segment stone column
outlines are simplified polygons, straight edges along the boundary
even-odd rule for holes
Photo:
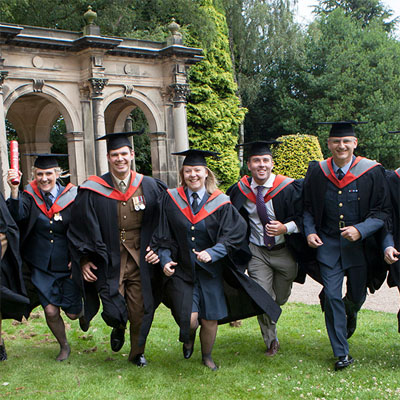
[[[80,97],[82,117],[83,129],[84,160],[85,164],[85,177],[96,174],[95,146],[93,120],[92,108],[91,105],[90,90],[89,86],[85,84],[80,86]]]
[[[103,106],[103,93],[102,93],[104,86],[108,84],[108,79],[98,78],[89,78],[89,82],[91,83],[92,93],[93,126],[94,138],[96,139],[106,134],[105,125],[104,111]],[[106,140],[96,141],[95,142],[96,174],[101,175],[108,172],[108,165],[106,155],[107,152],[106,147]]]
[[[188,132],[187,127],[186,102],[187,95],[189,94],[189,84],[175,83],[170,86],[173,92],[173,124],[175,144],[175,151],[178,152],[186,150],[189,148]]]
[[[7,144],[6,128],[5,123],[5,113],[3,99],[3,85],[4,81],[8,74],[8,71],[0,71],[0,172],[1,176],[0,183],[0,190],[6,199],[9,197],[10,193],[9,187],[7,183],[7,174],[9,167]]]
[[[86,178],[85,157],[83,136],[83,132],[70,132],[65,134],[66,139],[67,137],[69,160],[69,168],[71,176],[71,183],[77,185],[82,183]]]
[[[124,132],[131,132],[133,129],[133,121],[131,116],[129,115],[126,119],[124,126]],[[135,157],[134,157],[131,163],[131,167],[135,172],[136,170],[136,166]],[[134,145],[134,141],[133,136],[128,139],[130,140],[132,145],[132,149],[135,150]]]
[[[166,139],[166,132],[154,132],[149,134],[150,139],[151,153],[152,167],[153,177],[161,180],[168,184],[169,187],[176,187],[176,176],[172,176],[169,172],[168,167]]]

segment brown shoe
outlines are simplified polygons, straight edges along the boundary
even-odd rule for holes
[[[280,345],[278,339],[274,339],[271,343],[269,348],[268,349],[265,353],[265,355],[270,357],[275,356],[278,351],[280,347]]]

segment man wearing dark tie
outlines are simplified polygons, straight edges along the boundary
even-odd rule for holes
[[[248,265],[248,274],[271,295],[278,305],[284,305],[290,296],[293,281],[296,277],[298,268],[293,244],[302,240],[299,231],[301,211],[301,182],[282,175],[275,175],[272,171],[274,164],[269,144],[277,144],[277,141],[259,141],[243,144],[249,148],[247,165],[252,177],[245,176],[236,184],[229,188],[227,192],[231,199],[232,203],[239,211],[248,223],[248,241],[252,257]],[[266,314],[258,315],[258,320],[263,338],[267,348],[266,356],[275,356],[280,346],[277,335],[276,323]]]
[[[373,250],[374,241],[372,237],[385,223],[390,211],[390,204],[388,200],[388,191],[383,169],[379,163],[362,157],[354,157],[358,142],[352,125],[359,124],[353,120],[326,124],[332,124],[328,140],[328,147],[333,156],[321,162],[314,161],[310,163],[304,182],[304,229],[309,247],[316,248],[316,255],[323,283],[325,298],[324,303],[326,327],[334,355],[338,358],[335,364],[335,371],[348,367],[353,361],[349,353],[348,340],[356,329],[357,314],[365,300],[368,274],[368,263],[371,259],[367,252]],[[342,300],[342,286],[345,275],[347,279],[347,293]]]

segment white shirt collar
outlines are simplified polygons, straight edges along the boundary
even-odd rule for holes
[[[253,191],[256,191],[256,188],[259,186],[263,186],[268,189],[272,187],[276,176],[275,174],[271,173],[269,178],[268,179],[264,184],[260,185],[258,183],[257,184],[253,178],[252,177],[251,184],[252,185],[250,185]]]

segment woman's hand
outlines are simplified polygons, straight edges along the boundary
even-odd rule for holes
[[[16,199],[18,199],[18,193],[19,183],[14,184],[11,182],[15,179],[19,179],[20,182],[22,175],[22,173],[21,172],[14,169],[9,169],[11,170],[8,170],[7,178],[7,182],[10,187],[11,191],[11,198]]]
[[[166,276],[172,276],[175,272],[175,268],[174,268],[177,264],[177,262],[171,261],[170,262],[164,265],[163,271]]]
[[[158,256],[148,245],[146,249],[147,253],[145,256],[145,261],[148,263],[152,264],[156,264],[160,261],[159,260]]]
[[[197,260],[204,263],[207,263],[212,261],[212,258],[209,253],[205,250],[198,252],[194,250],[193,251],[196,255],[197,256]]]
[[[92,272],[92,268],[93,270],[97,270],[97,268],[93,263],[89,261],[81,266],[82,272],[83,277],[85,281],[89,282],[93,282],[97,281],[97,276]]]

